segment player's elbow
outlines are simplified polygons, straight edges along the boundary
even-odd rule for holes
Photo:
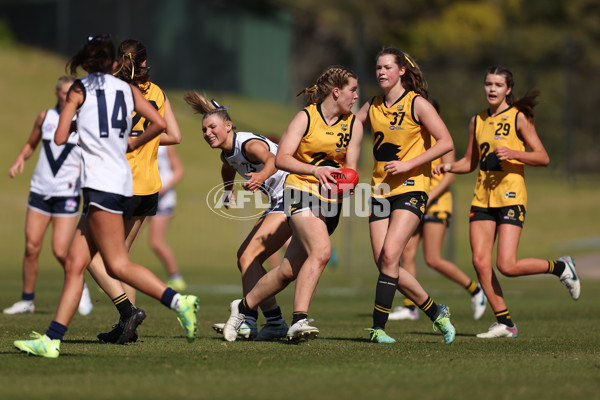
[[[167,129],[167,125],[165,120],[163,119],[165,118],[160,118],[160,119],[156,121],[156,123],[160,129],[160,131],[165,131]]]
[[[541,166],[542,164],[542,166],[547,167],[549,165],[550,161],[550,159],[548,155],[546,154],[544,158],[542,160]]]
[[[275,158],[275,168],[282,170],[285,164],[284,155],[280,154],[277,154]]]

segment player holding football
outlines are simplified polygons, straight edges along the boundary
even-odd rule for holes
[[[434,329],[440,328],[446,344],[450,344],[454,340],[455,330],[449,319],[450,313],[445,305],[437,305],[409,272],[399,266],[400,257],[407,243],[423,217],[430,187],[431,161],[454,149],[453,141],[445,125],[432,105],[427,99],[424,77],[417,65],[403,52],[395,48],[386,48],[377,55],[376,76],[384,94],[375,97],[363,105],[357,116],[364,124],[370,124],[373,135],[373,146],[374,164],[372,179],[371,215],[369,221],[372,248],[379,275],[377,282],[370,340],[377,343],[395,343],[394,339],[385,333],[384,329],[391,310],[396,288],[413,301],[433,321]],[[437,141],[431,147],[431,137]]]
[[[515,100],[512,92],[514,85],[512,73],[506,67],[494,66],[485,70],[484,87],[489,107],[473,117],[470,122],[466,155],[458,161],[439,165],[434,169],[434,173],[452,172],[457,173],[469,173],[479,165],[479,171],[470,212],[470,236],[473,263],[481,285],[495,314],[497,320],[486,332],[478,334],[479,338],[517,337],[518,331],[510,315],[498,280],[493,270],[493,249],[496,236],[498,240],[496,266],[503,275],[513,277],[527,275],[548,273],[556,275],[569,291],[573,300],[578,300],[580,293],[580,282],[575,270],[575,265],[571,257],[565,256],[556,260],[528,259],[517,259],[517,249],[524,222],[527,203],[527,195],[524,177],[524,165],[537,166],[547,166],[550,160],[533,124],[537,90]]]
[[[242,188],[252,191],[261,190],[271,200],[271,205],[258,220],[240,247],[237,254],[238,267],[242,275],[243,295],[247,294],[266,273],[262,263],[280,249],[291,236],[291,230],[287,223],[287,219],[283,209],[283,184],[288,173],[275,168],[275,159],[278,149],[278,145],[265,137],[248,132],[237,132],[226,107],[221,106],[217,102],[195,92],[190,92],[183,98],[196,112],[203,114],[202,127],[204,138],[211,148],[221,150],[220,158],[222,162],[221,175],[226,195],[225,203],[229,204],[235,201],[233,190],[234,179],[237,173],[246,180]],[[281,338],[286,335],[288,328],[274,296],[270,296],[259,303],[266,320],[266,324],[258,333],[257,326],[258,311],[254,310],[246,314],[239,331],[240,336],[259,341]],[[222,332],[224,324],[220,323],[212,326],[218,332]]]
[[[230,316],[222,332],[226,341],[234,341],[246,315],[252,313],[260,303],[282,290],[292,281],[296,281],[292,323],[286,335],[289,340],[316,338],[319,332],[317,328],[309,325],[308,311],[320,277],[331,255],[331,244],[329,236],[337,227],[341,210],[341,201],[328,199],[321,195],[320,187],[330,188],[334,180],[330,173],[338,172],[341,167],[356,169],[358,161],[362,136],[362,125],[350,110],[358,98],[357,92],[358,84],[356,74],[344,67],[331,67],[322,74],[315,85],[301,92],[307,94],[309,105],[297,114],[288,126],[281,139],[275,166],[290,173],[285,181],[284,206],[289,224],[293,231],[291,241],[281,264],[267,273],[243,299],[233,301],[230,305]]]

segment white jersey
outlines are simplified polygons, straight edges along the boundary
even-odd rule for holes
[[[82,150],[82,187],[125,196],[133,196],[132,176],[130,167],[125,155],[128,143],[128,139],[132,126],[132,113],[135,109],[131,85],[109,74],[93,73],[81,79],[84,89],[84,101],[78,110],[77,125]]]
[[[254,172],[260,172],[264,167],[264,163],[252,163],[246,156],[244,149],[245,144],[250,140],[261,140],[267,144],[271,153],[276,155],[278,147],[275,143],[265,137],[248,132],[236,132],[234,135],[233,147],[231,156],[224,152],[222,155],[224,160],[240,174],[246,180],[250,179],[244,174]],[[272,201],[277,201],[283,197],[283,186],[288,173],[281,170],[276,170],[278,171],[265,180],[261,189]]]
[[[162,184],[169,182],[172,178],[173,173],[171,164],[169,158],[168,153],[167,146],[159,146],[157,154],[157,160],[160,177]],[[176,203],[176,191],[172,188],[165,193],[159,197],[159,208],[171,208],[175,207]]]
[[[58,126],[59,117],[59,113],[57,109],[48,109],[41,126],[41,146],[37,163],[30,182],[30,190],[33,192],[43,196],[56,197],[74,197],[79,196],[80,192],[81,174],[81,148],[77,146],[78,136],[75,132],[69,136],[67,143],[59,146],[55,144],[54,139],[55,133]]]
[[[160,177],[162,183],[166,183],[170,181],[172,177],[173,173],[170,161],[169,159],[167,146],[159,146],[157,154],[157,160]]]

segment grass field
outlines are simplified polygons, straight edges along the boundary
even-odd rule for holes
[[[213,398],[277,399],[314,398],[466,398],[525,399],[600,398],[600,353],[597,348],[600,295],[600,281],[583,279],[581,300],[573,302],[555,277],[502,278],[507,302],[520,332],[519,339],[482,341],[473,336],[487,329],[494,319],[489,309],[480,322],[471,320],[469,300],[463,289],[428,270],[419,259],[420,281],[434,299],[450,306],[457,333],[456,342],[447,347],[423,314],[417,322],[389,322],[387,332],[400,341],[392,346],[368,344],[365,329],[370,326],[376,275],[368,238],[368,227],[365,218],[344,218],[332,240],[340,258],[339,265],[325,270],[310,313],[321,332],[320,339],[295,345],[286,343],[223,342],[209,327],[215,322],[225,322],[228,303],[242,293],[235,261],[236,249],[253,223],[221,219],[206,206],[206,193],[220,182],[218,152],[210,150],[200,136],[200,120],[182,101],[183,92],[167,90],[185,138],[179,148],[187,173],[178,188],[178,208],[169,237],[191,292],[200,298],[199,339],[191,345],[186,342],[172,312],[142,294],[137,302],[149,315],[139,330],[142,339],[133,346],[100,345],[94,337],[116,322],[116,313],[106,296],[91,288],[96,308],[88,317],[75,316],[56,361],[20,355],[12,346],[13,340],[26,338],[33,329],[43,333],[52,319],[62,287],[62,274],[46,240],[41,258],[36,297],[36,314],[20,316],[0,315],[0,399]],[[519,253],[520,257],[556,258],[566,252],[574,255],[600,251],[597,247],[581,248],[567,245],[598,236],[600,188],[598,176],[582,177],[568,184],[555,169],[528,169],[529,207]],[[64,73],[64,61],[52,54],[0,43],[0,107],[5,134],[0,154],[6,172],[26,140],[37,113],[54,105],[53,88],[56,77]],[[0,174],[0,309],[9,305],[20,297],[24,221],[29,181],[38,153],[28,163],[24,174],[11,181],[5,172]],[[239,129],[279,135],[299,107],[262,103],[225,94],[213,94],[222,104],[231,105],[231,114]],[[472,277],[466,218],[475,175],[459,176],[454,186],[456,210],[453,220],[455,261]],[[147,244],[144,231],[133,253],[133,259],[166,277]],[[370,155],[366,139],[361,164],[361,182],[368,182]],[[286,318],[291,315],[292,287],[278,297]]]

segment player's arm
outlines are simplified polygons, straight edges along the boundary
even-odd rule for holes
[[[395,161],[390,161],[385,164],[384,169],[394,175],[406,172],[432,161],[440,157],[444,154],[454,149],[453,140],[446,126],[432,104],[421,96],[417,96],[414,101],[414,110],[416,119],[422,123],[423,129],[430,133],[436,139],[436,143],[424,152],[409,160]]]
[[[252,172],[244,174],[250,179],[243,185],[244,188],[253,192],[260,188],[266,179],[278,171],[275,165],[275,155],[270,152],[268,144],[262,140],[258,139],[252,139],[244,143],[244,151],[250,162],[264,164],[264,168],[259,172]]]
[[[41,127],[47,112],[46,110],[39,114],[34,123],[32,130],[28,139],[26,143],[21,150],[9,170],[9,175],[12,179],[18,174],[22,173],[24,169],[25,162],[34,152],[41,139],[42,132],[41,131]]]
[[[500,160],[516,160],[531,166],[547,166],[550,161],[549,157],[536,131],[534,124],[522,113],[517,113],[517,125],[520,136],[522,137],[525,143],[532,151],[517,151],[504,146],[497,147],[494,151]]]
[[[184,168],[180,158],[177,152],[173,146],[167,146],[167,153],[172,172],[171,179],[167,182],[163,182],[160,191],[161,195],[174,187],[182,178],[184,174]]]
[[[136,87],[130,84],[130,85],[135,103],[135,112],[143,116],[150,123],[146,129],[137,138],[129,137],[128,146],[130,151],[134,150],[148,142],[158,135],[168,127],[164,119],[158,112],[143,96],[140,90]]]
[[[234,180],[236,172],[236,170],[227,163],[221,154],[222,165],[221,170],[221,175],[224,187],[224,194],[223,203],[226,208],[228,208],[230,204],[235,204],[235,195],[233,189]]]
[[[335,180],[330,173],[340,169],[326,166],[320,167],[300,161],[293,156],[297,150],[302,138],[308,127],[308,117],[305,111],[300,111],[289,124],[281,138],[275,162],[277,168],[295,174],[308,175],[312,175],[316,177],[323,186],[330,188],[327,182],[335,182]]]
[[[369,114],[368,112],[372,101],[368,101],[363,105],[359,111],[355,114],[357,119],[359,120],[363,127],[369,126],[370,122],[369,118]]]
[[[161,133],[160,141],[160,145],[172,145],[179,144],[182,139],[182,135],[179,126],[175,117],[169,100],[165,94],[164,113],[164,118],[167,126],[165,131]]]
[[[57,145],[61,145],[67,142],[72,130],[72,122],[77,110],[84,101],[84,87],[80,80],[76,80],[69,89],[65,105],[61,112],[57,129],[54,137],[54,141]]]
[[[457,161],[444,163],[437,166],[433,171],[434,174],[438,174],[448,172],[463,174],[471,172],[476,168],[479,158],[479,150],[475,138],[475,115],[469,123],[467,147],[464,157]]]
[[[358,117],[353,120],[352,134],[350,141],[347,147],[346,156],[344,167],[353,169],[357,170],[359,158],[360,156],[361,144],[363,136],[363,126],[361,122]]]
[[[430,191],[428,198],[428,204],[430,204],[434,201],[439,198],[439,196],[449,189],[449,188],[454,181],[455,177],[454,173],[446,172],[443,176],[439,183]],[[450,163],[455,160],[455,151],[450,151],[442,156],[441,160],[443,164]]]

